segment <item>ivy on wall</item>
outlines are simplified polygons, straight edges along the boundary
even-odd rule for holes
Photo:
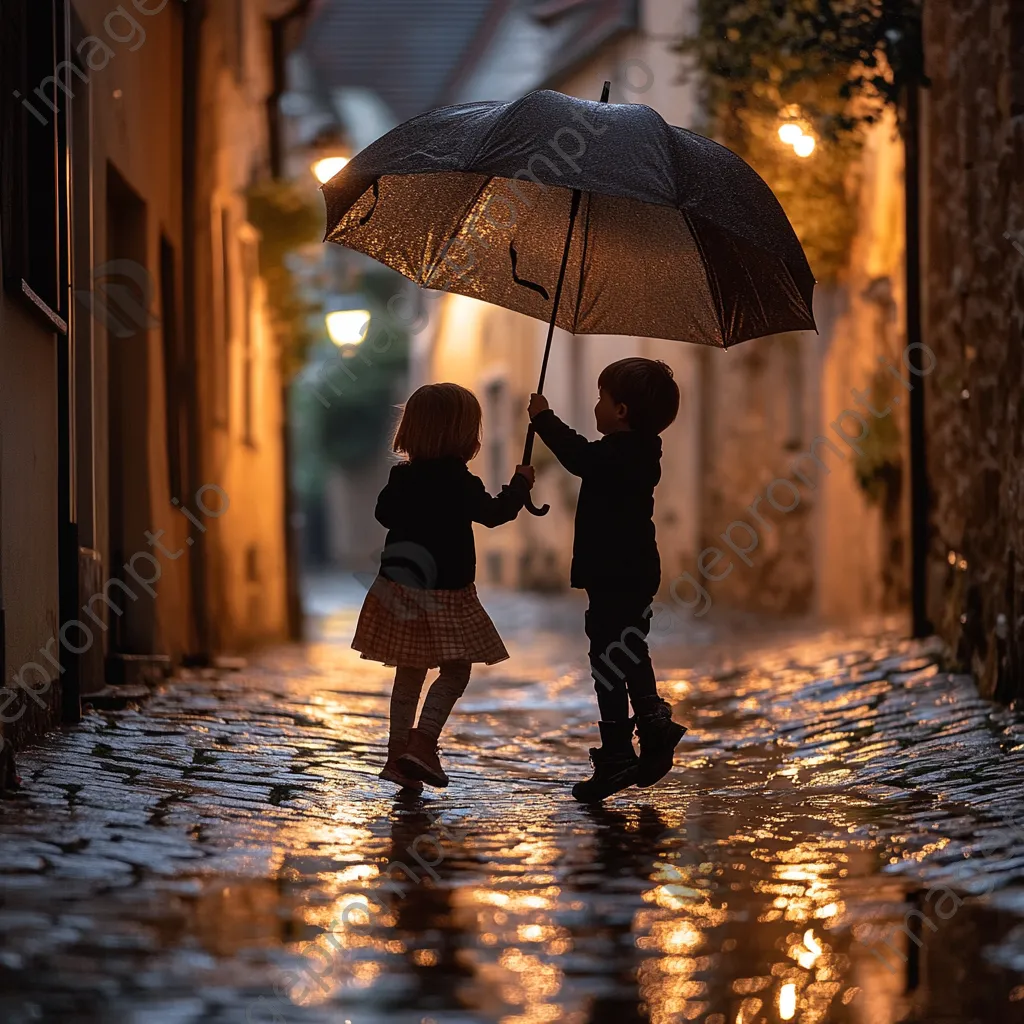
[[[855,174],[865,128],[879,120],[887,106],[897,106],[907,81],[920,76],[920,8],[916,0],[698,0],[698,29],[678,47],[700,79],[711,132],[748,161],[772,187],[789,216],[819,280],[834,281],[845,267],[856,226],[855,209],[849,198],[856,186]],[[803,159],[779,138],[778,129],[787,119],[797,123],[818,142],[811,156]]]
[[[870,503],[890,511],[899,501],[902,483],[902,436],[897,417],[891,414],[873,421],[871,430],[860,444],[860,451],[854,461],[854,470],[858,485]],[[894,378],[884,369],[879,369],[874,376],[870,390],[872,407],[892,409],[898,391],[902,395]]]
[[[303,365],[314,338],[308,326],[309,315],[317,308],[303,299],[298,282],[287,264],[287,256],[301,248],[321,239],[323,231],[323,214],[297,185],[283,180],[264,180],[253,186],[247,194],[247,218],[260,233],[260,273],[266,284],[268,303],[275,328],[282,341],[282,372],[286,381],[291,380]]]
[[[348,362],[354,379],[336,372],[333,378],[344,382],[344,396],[336,397],[328,390],[330,408],[317,407],[321,425],[321,445],[327,459],[331,464],[347,469],[357,469],[372,461],[389,446],[391,433],[397,425],[396,393],[407,372],[411,332],[389,309],[389,302],[396,295],[411,291],[413,287],[400,275],[386,267],[373,267],[363,273],[360,280],[360,291],[371,314],[371,328],[375,341],[363,343],[370,351],[340,357]],[[330,358],[339,358],[333,351]]]

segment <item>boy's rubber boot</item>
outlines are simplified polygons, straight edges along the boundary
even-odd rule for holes
[[[589,752],[594,771],[590,778],[573,786],[572,795],[580,803],[597,803],[617,792],[624,790],[635,783],[639,762],[632,744],[633,721],[629,720],[623,722],[599,722],[602,744],[601,748],[591,748]]]
[[[636,714],[636,729],[639,741],[640,751],[636,784],[641,788],[651,787],[661,780],[673,767],[674,751],[687,729],[672,720],[671,706],[657,695],[638,699],[634,706]]]
[[[442,788],[449,786],[449,780],[440,763],[436,741],[420,729],[414,728],[410,730],[408,745],[405,751],[399,759],[398,764],[402,771],[412,777],[435,787]]]

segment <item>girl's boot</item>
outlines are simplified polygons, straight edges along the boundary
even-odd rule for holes
[[[607,797],[632,785],[636,780],[639,761],[632,745],[633,720],[623,722],[599,722],[602,746],[589,751],[593,772],[590,778],[573,786],[572,795],[578,802],[589,803],[599,802]]]
[[[394,783],[401,787],[415,793],[422,793],[423,783],[403,770],[399,763],[400,757],[405,751],[407,744],[403,743],[398,743],[393,739],[389,738],[387,761],[378,776],[382,779]]]
[[[450,782],[439,761],[436,740],[421,729],[414,728],[410,730],[408,746],[399,760],[399,767],[407,774],[432,786],[440,788],[447,787]]]
[[[670,705],[657,695],[638,699],[633,707],[636,712],[636,729],[639,741],[640,751],[636,782],[638,787],[645,788],[655,785],[672,769],[675,749],[687,729],[673,722]]]

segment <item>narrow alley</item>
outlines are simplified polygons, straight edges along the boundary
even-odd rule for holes
[[[485,598],[513,658],[476,676],[445,737],[453,784],[415,799],[376,779],[386,738],[389,671],[361,660],[348,646],[362,592],[350,579],[315,582],[308,600],[317,638],[304,647],[279,648],[239,671],[182,673],[140,708],[86,714],[83,724],[19,756],[24,790],[0,804],[0,1017],[11,1024],[42,1020],[168,1024],[281,1021],[538,1024],[544,1021],[858,1022],[1024,1020],[1024,892],[1007,884],[1024,862],[1023,722],[978,697],[972,680],[943,672],[934,647],[886,636],[780,633],[768,644],[752,631],[726,636],[682,626],[654,643],[660,686],[689,730],[672,776],[652,791],[629,790],[596,809],[576,804],[567,793],[592,734],[592,696],[575,600],[492,591]]]

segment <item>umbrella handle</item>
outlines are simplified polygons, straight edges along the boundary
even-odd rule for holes
[[[529,497],[527,500],[524,507],[533,515],[539,517],[547,515],[550,510],[550,505],[546,503],[538,508]]]
[[[534,441],[536,433],[535,429],[531,423],[528,429],[522,464],[527,465],[531,464]],[[539,507],[534,504],[531,497],[527,497],[524,507],[533,515],[539,517],[547,515],[550,510],[550,504],[545,504]]]

